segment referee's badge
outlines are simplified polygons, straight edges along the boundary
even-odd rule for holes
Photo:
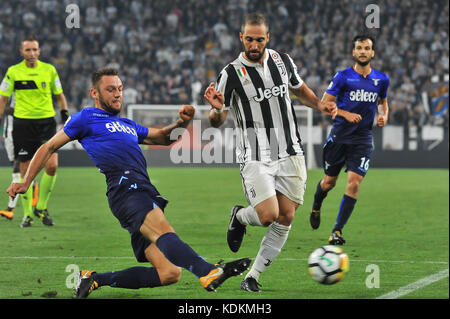
[[[8,91],[10,85],[9,82],[5,81],[6,80],[3,80],[0,85],[0,90],[5,92]]]
[[[42,89],[45,89],[46,87],[46,82],[41,82]]]

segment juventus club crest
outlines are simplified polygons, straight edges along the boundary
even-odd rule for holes
[[[281,73],[283,76],[286,75],[286,69],[284,63],[278,54],[279,53],[274,52],[271,54],[272,58],[279,69],[280,69]]]

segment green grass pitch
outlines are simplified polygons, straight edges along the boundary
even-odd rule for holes
[[[350,258],[350,270],[343,281],[331,286],[320,285],[312,280],[307,273],[307,258],[314,249],[326,244],[337,214],[337,210],[345,187],[345,173],[341,176],[336,187],[328,196],[323,205],[322,225],[314,232],[309,225],[309,214],[316,185],[322,174],[322,170],[309,170],[305,204],[298,209],[288,241],[279,256],[261,277],[263,293],[253,294],[238,289],[242,277],[231,278],[215,293],[209,293],[202,288],[194,275],[184,269],[180,282],[171,286],[148,289],[131,290],[105,287],[93,292],[89,298],[175,299],[348,299],[375,298],[447,269],[449,260],[449,170],[387,169],[371,169],[363,182],[355,210],[344,231],[347,243],[343,248]],[[122,229],[108,208],[104,177],[94,168],[59,168],[55,189],[49,203],[49,210],[56,226],[46,227],[37,219],[31,228],[19,229],[22,213],[20,200],[13,220],[0,219],[0,299],[71,298],[73,293],[67,286],[71,286],[73,271],[76,267],[104,272],[142,265],[135,261],[127,231]],[[226,243],[226,232],[231,207],[236,204],[245,204],[238,168],[150,168],[150,177],[163,196],[170,200],[165,213],[182,240],[186,242],[211,264],[222,258],[226,261],[236,258],[255,257],[266,228],[248,227],[241,250],[237,253],[230,252]],[[449,298],[449,276],[413,291],[401,298]],[[0,205],[6,208],[7,200],[6,190],[11,177],[11,169],[3,166],[0,170],[1,188]],[[371,287],[375,282],[372,267],[378,267],[379,287]]]

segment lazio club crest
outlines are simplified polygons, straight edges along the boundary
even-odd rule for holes
[[[374,85],[377,86],[378,86],[378,83],[380,79],[371,79],[374,81]]]

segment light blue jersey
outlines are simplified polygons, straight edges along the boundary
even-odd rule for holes
[[[64,127],[64,131],[71,139],[78,140],[99,169],[105,175],[116,172],[132,170],[148,178],[146,161],[141,150],[139,145],[148,136],[148,128],[140,125],[131,120],[114,115],[101,109],[93,107],[88,107],[79,112],[72,115],[66,123]]]
[[[336,103],[338,107],[349,112],[360,114],[363,119],[358,123],[350,123],[342,117],[338,116],[333,120],[333,126],[329,138],[338,143],[351,144],[372,144],[372,127],[377,110],[378,100],[386,98],[389,84],[389,77],[384,73],[374,69],[365,78],[351,67],[338,71],[326,91],[327,93],[336,97]]]

